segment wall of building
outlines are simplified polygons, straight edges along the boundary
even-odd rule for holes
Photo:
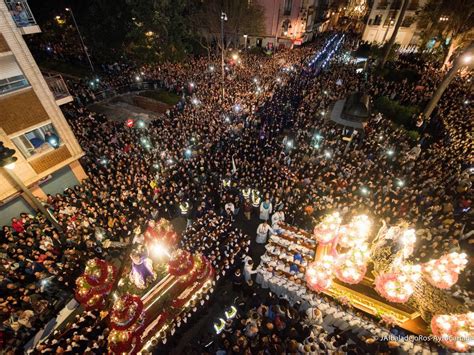
[[[362,40],[374,43],[382,43],[389,40],[392,34],[397,19],[400,13],[401,1],[393,0],[375,0],[369,11],[368,19],[362,35]],[[403,47],[419,44],[419,30],[416,21],[416,11],[423,7],[426,1],[424,0],[409,0],[410,2],[404,17],[405,25],[403,22],[397,34],[396,42]],[[389,18],[393,19],[393,24],[387,25]],[[393,4],[397,4],[396,9],[391,8]],[[380,21],[377,25],[377,18]]]
[[[18,159],[14,171],[26,186],[35,186],[37,181],[78,160],[84,154],[71,129],[64,117],[25,42],[21,32],[14,22],[3,1],[0,1],[0,41],[1,57],[14,58],[31,86],[0,96],[0,140],[8,147],[17,151],[15,155]],[[58,149],[54,149],[26,158],[13,143],[12,138],[49,123],[53,125],[62,143]],[[0,201],[16,194],[19,190],[4,171],[0,168]],[[0,71],[4,70],[0,65]]]
[[[66,166],[53,174],[53,176],[45,182],[40,185],[41,190],[46,194],[50,194],[53,195],[57,193],[61,193],[68,188],[71,188],[80,183],[69,166]]]
[[[25,212],[25,213],[34,214],[34,209],[21,197],[19,196],[9,201],[4,204],[0,205],[0,228],[6,225],[11,225],[11,219],[18,217],[20,213]]]
[[[256,37],[249,34],[247,45],[256,45],[258,37],[261,41],[263,47],[276,45],[276,37],[278,37],[278,46],[291,46],[294,40],[301,40],[302,43],[311,40],[313,36],[313,26],[315,18],[314,13],[316,0],[256,0],[263,7],[265,16],[265,33],[261,36]],[[240,41],[243,44],[245,40]],[[286,26],[289,29],[285,30]]]

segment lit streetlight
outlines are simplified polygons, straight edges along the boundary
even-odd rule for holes
[[[224,89],[225,82],[224,55],[225,44],[224,41],[224,22],[228,20],[226,13],[222,12],[221,13],[221,57],[222,77],[222,98],[224,98],[225,92],[225,87]]]

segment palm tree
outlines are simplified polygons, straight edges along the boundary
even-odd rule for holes
[[[435,38],[446,54],[443,63],[444,68],[450,63],[452,56],[457,49],[464,47],[474,32],[474,7],[472,1],[464,0],[429,0],[420,12],[418,18],[418,28],[424,28],[422,35],[426,42]]]
[[[392,48],[394,44],[400,27],[403,22],[406,10],[408,6],[409,0],[403,0],[403,3],[392,34],[384,49],[384,53],[382,59],[380,63],[380,68],[383,68],[388,58]]]
[[[451,68],[446,74],[424,110],[423,115],[425,119],[429,118],[444,92],[447,88],[456,75],[459,69],[464,66],[468,66],[471,64],[474,53],[474,42],[471,42],[469,46],[464,50],[462,54],[455,59]]]

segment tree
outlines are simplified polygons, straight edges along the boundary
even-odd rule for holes
[[[434,39],[445,55],[444,57],[443,66],[447,66],[456,50],[465,47],[474,34],[474,9],[473,2],[468,0],[429,0],[420,12],[418,18],[418,24],[419,28],[425,28],[421,35],[426,43]]]
[[[382,59],[380,63],[380,68],[383,68],[388,58],[392,48],[394,44],[400,27],[404,19],[405,13],[408,6],[409,0],[403,0],[403,3],[398,17],[393,31],[389,41],[386,44],[384,49],[384,53]]]
[[[238,47],[240,38],[245,34],[250,35],[258,35],[264,33],[264,11],[262,7],[254,1],[242,0],[204,0],[199,5],[197,10],[190,19],[193,29],[198,37],[199,42],[210,54],[211,48],[221,49],[221,43],[220,39],[221,33],[221,12],[225,12],[228,19],[225,24],[225,28],[224,49],[231,46]]]
[[[447,73],[440,84],[427,105],[423,113],[423,118],[429,118],[442,96],[444,92],[447,88],[456,75],[458,70],[464,65],[468,65],[472,62],[472,58],[474,55],[474,42],[471,42],[468,48],[464,50],[462,55],[460,55],[455,59],[451,68]]]
[[[125,46],[128,52],[134,56],[138,61],[147,63],[167,60],[174,61],[178,61],[184,58],[190,49],[193,36],[188,18],[193,12],[194,2],[189,0],[153,0],[149,1],[137,0],[126,0],[131,9],[131,16],[133,23],[132,29],[127,33]]]

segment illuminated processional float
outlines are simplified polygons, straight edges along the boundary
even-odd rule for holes
[[[377,233],[373,233],[373,222],[365,215],[354,216],[344,225],[342,216],[337,212],[325,216],[314,228],[314,237],[318,243],[315,260],[307,266],[305,276],[308,288],[316,292],[323,292],[335,298],[348,300],[354,307],[386,319],[402,327],[412,321],[421,325],[415,329],[406,328],[413,332],[425,335],[431,332],[445,346],[456,351],[468,351],[473,346],[474,328],[474,313],[449,295],[446,291],[457,282],[459,275],[467,264],[467,254],[452,252],[424,263],[416,264],[411,259],[416,240],[416,232],[403,222],[395,226],[388,226],[384,223]]]
[[[107,314],[110,331],[108,338],[109,353],[114,354],[149,354],[154,348],[163,343],[175,332],[177,319],[186,319],[185,315],[189,315],[207,300],[214,289],[215,272],[209,260],[201,254],[192,254],[185,250],[177,249],[177,236],[168,220],[148,223],[143,236],[130,253],[129,272],[125,272],[118,281],[117,268],[110,263],[100,259],[88,260],[84,273],[76,281],[76,299],[87,309],[99,310]],[[112,297],[108,297],[116,282],[118,286]],[[106,303],[110,299],[110,304]]]

